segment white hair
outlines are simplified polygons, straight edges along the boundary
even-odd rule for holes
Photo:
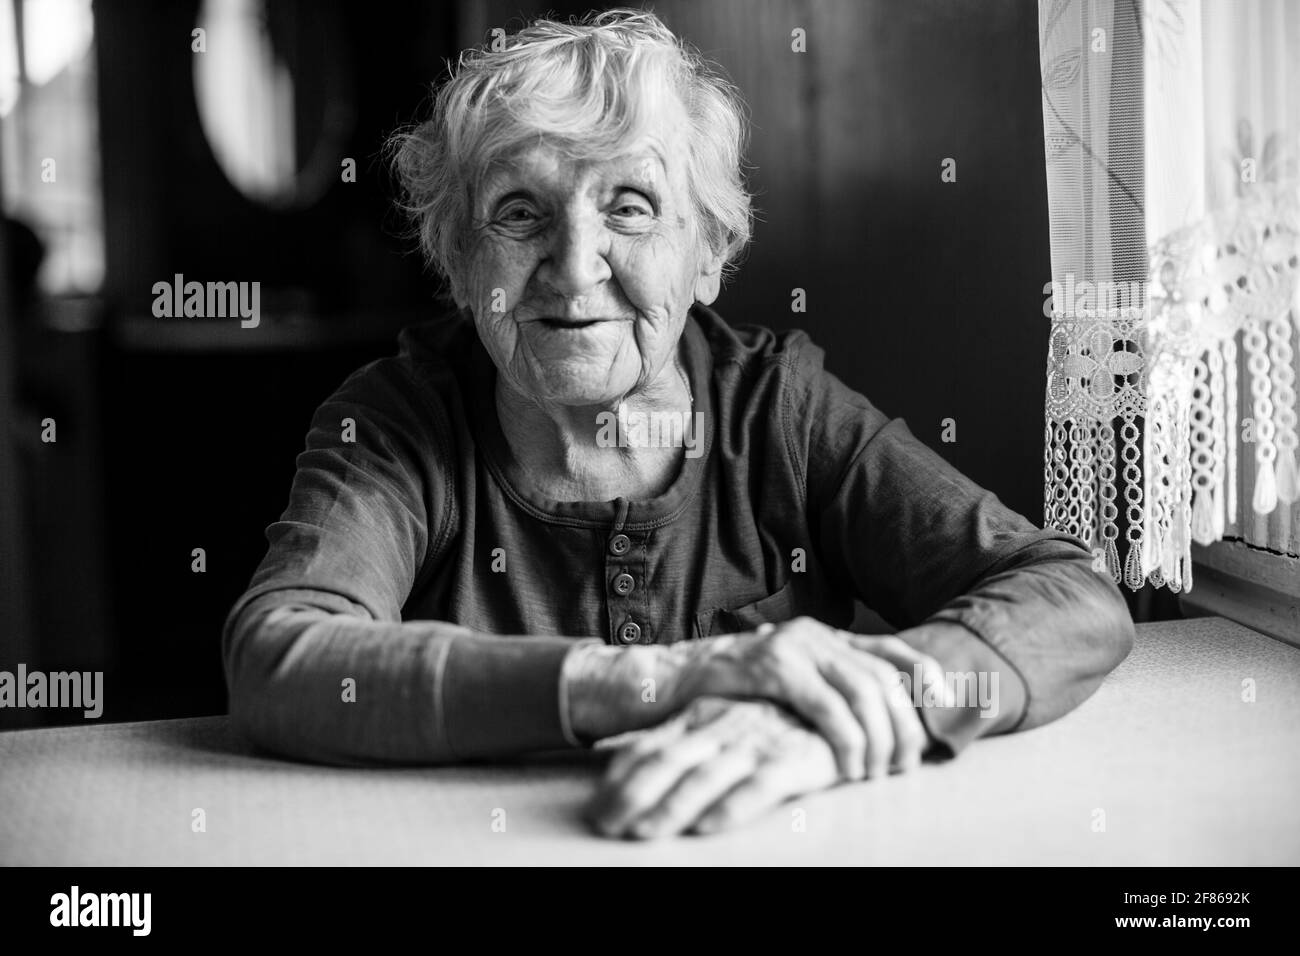
[[[457,302],[474,192],[496,160],[540,137],[573,159],[604,159],[619,154],[660,115],[656,108],[666,91],[678,95],[689,121],[687,177],[691,199],[707,250],[723,257],[724,274],[731,272],[752,235],[753,211],[742,173],[748,129],[743,100],[719,69],[677,38],[654,13],[616,8],[567,23],[540,18],[508,37],[501,49],[480,48],[464,52],[435,94],[432,116],[425,123],[394,133],[388,145],[401,191],[397,205],[411,217],[426,262],[448,279]]]

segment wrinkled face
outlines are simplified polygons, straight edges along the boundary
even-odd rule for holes
[[[689,308],[697,298],[708,305],[717,295],[720,260],[705,249],[687,191],[687,148],[679,131],[685,127],[679,104],[654,135],[644,136],[615,159],[575,162],[542,141],[515,153],[489,171],[472,202],[473,234],[457,295],[471,310],[480,336],[508,386],[529,399],[549,404],[580,406],[609,404],[647,387],[671,361]]]

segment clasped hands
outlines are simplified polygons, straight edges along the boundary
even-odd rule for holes
[[[918,674],[928,698],[948,703],[941,666],[896,636],[853,635],[806,617],[744,633],[658,647],[596,648],[596,653],[617,655],[589,661],[586,672],[571,684],[571,713],[575,732],[593,737],[617,736],[604,744],[616,749],[587,814],[594,829],[608,837],[650,838],[687,832],[709,833],[743,823],[792,798],[838,784],[915,769],[930,742],[911,693]],[[627,688],[653,689],[630,703]],[[622,686],[624,693],[612,697],[610,689]]]

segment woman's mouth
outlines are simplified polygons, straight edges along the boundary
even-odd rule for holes
[[[589,328],[600,323],[605,320],[598,319],[578,321],[573,321],[558,319],[544,318],[536,320],[546,328],[555,331],[576,331]]]

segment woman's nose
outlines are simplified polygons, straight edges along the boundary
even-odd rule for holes
[[[566,296],[585,295],[610,277],[611,271],[606,258],[608,251],[608,236],[595,217],[568,215],[553,226],[548,258],[542,264],[542,280],[553,292]]]

